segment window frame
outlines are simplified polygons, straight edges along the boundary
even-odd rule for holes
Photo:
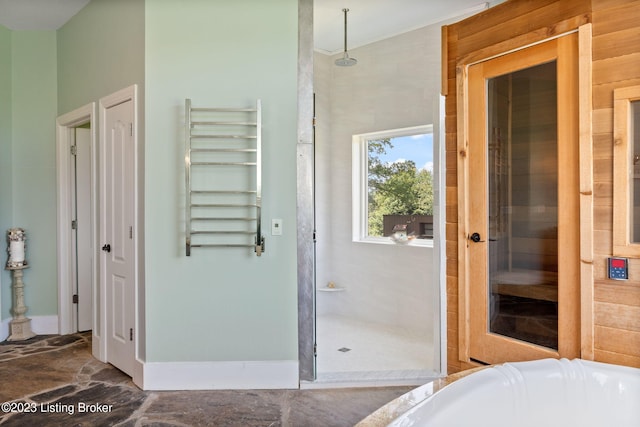
[[[634,188],[634,182],[635,177],[632,164],[634,143],[633,138],[635,133],[640,131],[634,128],[631,115],[631,102],[640,101],[640,85],[617,88],[614,91],[614,131],[613,164],[614,168],[613,177],[613,255],[630,258],[640,258],[640,242],[633,241],[631,237],[631,229],[635,225],[634,220],[631,192]]]
[[[432,152],[436,144],[433,124],[416,126],[352,135],[352,242],[423,247],[434,247],[434,239],[413,239],[403,244],[399,244],[393,241],[388,237],[368,236],[368,141],[386,138],[394,138],[426,134],[432,134]],[[434,171],[437,158],[436,153],[433,151]],[[436,191],[434,181],[434,192]]]

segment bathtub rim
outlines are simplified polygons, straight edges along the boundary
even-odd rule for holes
[[[477,381],[475,374],[486,376],[496,375],[496,371],[518,370],[519,366],[525,365],[525,370],[533,367],[552,364],[559,369],[563,369],[562,365],[567,364],[575,369],[592,370],[602,368],[616,371],[626,374],[635,374],[640,375],[640,368],[576,358],[571,360],[564,358],[559,359],[547,358],[517,362],[508,362],[500,364],[483,366],[459,372],[416,388],[392,401],[375,411],[358,423],[355,427],[378,427],[387,426],[411,411],[415,411],[418,407],[426,405],[440,393],[455,387],[457,388],[470,381]],[[582,365],[576,369],[573,365]],[[490,371],[483,375],[482,371]]]

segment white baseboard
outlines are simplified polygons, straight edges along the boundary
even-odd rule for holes
[[[144,390],[206,390],[241,389],[299,389],[299,362],[295,360],[280,360],[278,361],[232,361],[210,362],[139,362],[136,366],[134,376],[134,382]],[[58,334],[58,316],[32,316],[31,321],[32,331],[38,335],[51,334]],[[9,335],[10,318],[0,321],[0,341],[4,341]]]
[[[211,390],[234,389],[299,389],[298,361],[290,360],[282,361],[250,361],[194,362],[156,362],[144,363],[143,368],[142,389],[147,390]]]
[[[59,334],[58,315],[50,315],[48,316],[28,316],[31,320],[31,330],[38,335],[42,335]],[[9,325],[12,318],[8,318],[0,321],[0,341],[3,341],[7,339],[9,335]]]
[[[31,324],[33,332],[39,335],[58,334],[59,332],[58,315],[51,315],[49,316],[35,316],[31,318]]]
[[[0,341],[4,341],[8,338],[9,334],[9,323],[11,319],[5,319],[1,321],[0,322]]]

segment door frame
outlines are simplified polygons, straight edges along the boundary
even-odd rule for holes
[[[71,223],[73,219],[73,213],[72,204],[73,200],[72,187],[73,178],[71,174],[72,155],[70,149],[70,142],[76,127],[89,123],[90,129],[91,173],[91,213],[92,223],[90,229],[91,238],[93,242],[97,242],[98,234],[97,207],[97,158],[96,103],[92,102],[56,118],[56,169],[57,183],[56,187],[57,195],[57,274],[58,296],[58,328],[60,334],[68,334],[76,332],[74,325],[74,305],[72,301],[72,297],[75,291],[73,280],[74,276],[73,269],[73,239],[71,231]],[[101,337],[99,330],[97,307],[98,281],[97,248],[92,256],[92,271],[91,284],[93,295],[91,303],[92,307],[92,353],[96,358],[103,360],[101,349]]]
[[[578,62],[577,66],[578,78],[578,113],[577,124],[578,128],[579,222],[579,282],[578,293],[574,296],[579,305],[577,338],[580,358],[593,359],[593,226],[593,188],[592,119],[591,115],[592,93],[591,48],[592,28],[590,23],[581,26],[577,29],[514,48],[496,52],[496,49],[487,49],[479,55],[470,55],[461,59],[456,66],[457,72],[457,153],[458,213],[458,250],[458,359],[469,364],[477,364],[471,360],[470,349],[470,260],[468,242],[470,233],[469,220],[472,207],[470,202],[469,185],[470,180],[469,165],[469,97],[468,79],[470,66],[556,39],[574,33],[578,32]]]
[[[132,121],[134,163],[133,179],[134,217],[133,231],[134,246],[133,265],[134,274],[132,278],[134,289],[134,356],[132,380],[137,385],[143,387],[143,364],[142,359],[145,337],[142,316],[144,304],[143,279],[143,233],[142,228],[144,223],[142,206],[143,194],[141,183],[143,183],[142,175],[144,171],[142,159],[142,146],[139,142],[139,125],[138,86],[135,84],[99,99],[98,113],[100,133],[99,144],[100,161],[98,177],[99,181],[99,238],[97,248],[101,247],[106,241],[105,232],[105,218],[106,212],[104,194],[105,177],[104,156],[106,136],[106,113],[108,109],[128,101],[132,102],[133,114]],[[105,253],[99,250],[100,269],[99,280],[99,325],[100,333],[104,338],[101,342],[100,354],[105,358],[100,360],[106,361],[108,353],[107,326],[108,317],[107,306],[106,284],[104,275]]]
[[[469,175],[475,178],[469,182],[469,201],[471,212],[478,213],[467,218],[471,231],[480,232],[486,243],[470,243],[466,246],[469,262],[470,276],[475,279],[469,285],[470,309],[470,357],[489,363],[497,363],[559,357],[576,358],[579,354],[579,305],[571,302],[579,299],[579,244],[578,173],[578,141],[577,110],[573,100],[578,98],[577,81],[573,78],[577,73],[577,35],[573,33],[469,67],[469,113],[475,118],[469,125]],[[557,200],[558,284],[557,302],[558,306],[558,346],[556,350],[487,331],[490,285],[488,275],[489,256],[488,192],[489,172],[487,168],[489,141],[486,80],[550,62],[555,60],[557,68],[557,122],[562,125],[557,128],[557,177],[555,184],[558,190]]]

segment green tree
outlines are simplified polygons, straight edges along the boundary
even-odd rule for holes
[[[393,143],[388,138],[368,141],[368,182],[369,186],[368,201],[368,234],[372,236],[383,236],[383,217],[390,214],[403,215],[433,215],[433,182],[432,173],[425,169],[418,170],[414,162],[410,160],[390,163],[381,161],[380,156],[385,154],[387,149],[393,149]]]

